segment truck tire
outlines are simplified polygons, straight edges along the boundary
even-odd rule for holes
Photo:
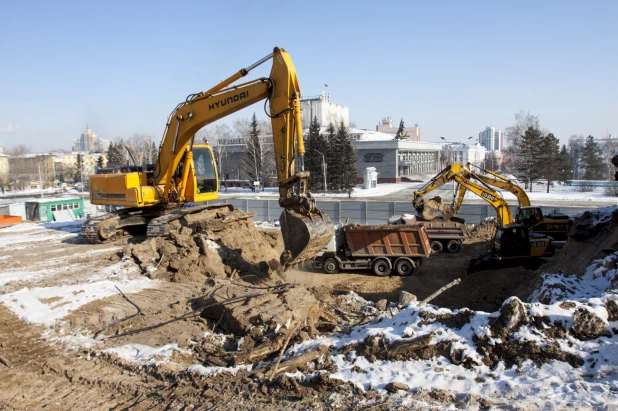
[[[401,276],[407,276],[411,275],[415,268],[415,265],[412,260],[411,260],[407,258],[401,258],[396,261],[396,262],[394,267],[397,274]]]
[[[430,243],[430,248],[431,246],[432,253],[439,253],[443,251],[443,245],[440,241],[436,240],[435,240]]]
[[[449,240],[446,245],[446,251],[450,253],[458,253],[461,249],[461,245],[459,241],[455,240]]]
[[[380,258],[380,259],[375,260],[372,265],[372,271],[373,271],[375,275],[383,277],[385,276],[389,276],[391,272],[391,269],[388,261],[384,259]]]
[[[334,274],[338,273],[340,269],[338,261],[335,258],[331,257],[326,259],[325,259],[322,264],[323,269],[325,273],[330,274]]]

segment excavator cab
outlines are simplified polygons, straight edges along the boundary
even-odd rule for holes
[[[524,225],[528,228],[532,227],[536,224],[543,220],[543,216],[541,208],[537,207],[521,207],[518,211],[516,218],[516,223]]]
[[[499,259],[505,259],[522,258],[552,256],[554,253],[550,237],[539,233],[531,233],[524,225],[518,224],[510,224],[497,227],[495,235],[492,244],[492,254]]]
[[[190,149],[187,150],[176,174],[179,175],[178,182],[186,181],[186,187],[184,194],[186,201],[195,203],[200,202],[218,200],[218,178],[215,159],[212,148],[206,144],[199,145],[195,145]],[[186,180],[181,176],[186,175]],[[189,168],[184,166],[189,164]]]

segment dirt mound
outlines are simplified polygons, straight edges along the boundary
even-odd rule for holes
[[[469,227],[469,234],[464,241],[464,244],[468,244],[486,241],[490,241],[493,239],[497,225],[496,221],[484,221],[479,224],[471,227]]]
[[[618,249],[618,209],[615,205],[586,212],[574,219],[574,223],[569,232],[569,240],[553,261],[543,267],[543,272],[561,272],[565,274],[571,274],[582,275],[594,259],[601,258]]]
[[[174,282],[201,282],[210,277],[251,277],[258,279],[276,277],[276,271],[279,267],[279,256],[283,246],[280,230],[271,229],[257,229],[251,219],[251,215],[238,210],[226,214],[226,219],[199,219],[193,216],[182,218],[178,231],[171,231],[167,237],[154,238],[139,244],[131,244],[124,249],[123,253],[133,258],[139,265],[143,273],[154,279],[168,280]]]

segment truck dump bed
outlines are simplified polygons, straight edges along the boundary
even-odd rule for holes
[[[446,220],[442,218],[436,218],[432,220],[423,220],[417,217],[416,219],[410,219],[402,218],[408,224],[422,224],[426,229],[431,240],[447,240],[456,239],[463,240],[467,234],[467,227],[464,220],[459,218],[453,217],[449,220]]]
[[[354,257],[371,257],[375,256],[404,257],[426,257],[430,255],[431,249],[428,236],[424,227],[419,225],[374,225],[372,226],[355,226],[345,227],[344,231],[349,249]]]

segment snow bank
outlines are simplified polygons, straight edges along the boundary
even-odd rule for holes
[[[169,362],[175,352],[185,353],[190,355],[191,351],[180,348],[176,342],[159,347],[152,347],[147,345],[137,344],[130,344],[118,347],[111,348],[100,351],[104,353],[116,354],[118,357],[130,362],[153,365]]]
[[[26,288],[0,296],[0,301],[18,316],[30,322],[47,325],[51,325],[57,320],[67,315],[72,311],[84,305],[96,300],[118,294],[117,286],[125,293],[135,293],[147,288],[152,288],[156,286],[156,282],[147,278],[139,278],[134,280],[114,281],[107,280],[68,286],[35,288]]]

